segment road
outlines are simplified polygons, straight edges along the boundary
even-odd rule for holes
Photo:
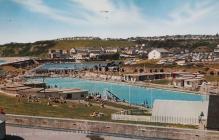
[[[126,138],[111,136],[95,134],[89,134],[77,132],[67,131],[62,131],[45,129],[35,128],[20,127],[14,126],[6,126],[7,135],[6,140],[71,140],[69,139],[74,140],[140,140],[138,139]],[[151,140],[153,139],[149,139],[147,140]]]

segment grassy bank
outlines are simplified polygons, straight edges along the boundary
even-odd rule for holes
[[[57,104],[53,106],[48,106],[46,101],[45,100],[40,103],[29,103],[25,101],[18,102],[16,98],[12,97],[6,96],[0,93],[0,107],[4,108],[6,113],[11,114],[26,115],[37,116],[56,117],[64,118],[83,119],[97,120],[106,121],[110,121],[111,119],[111,113],[115,113],[116,111],[114,110],[103,108],[96,106],[94,106],[88,107],[83,104],[77,103]],[[90,117],[90,116],[94,111],[104,113],[104,116],[99,118],[94,117]]]
[[[44,100],[43,99],[41,103],[29,103],[25,100],[18,102],[16,98],[7,96],[1,93],[0,94],[0,107],[3,107],[6,113],[8,114],[25,115],[36,116],[53,117],[64,118],[81,119],[92,120],[103,121],[107,121],[125,123],[135,124],[150,125],[161,126],[170,127],[185,128],[189,128],[196,129],[199,127],[190,125],[171,124],[157,123],[149,122],[145,122],[125,121],[115,121],[111,120],[111,114],[117,112],[117,110],[110,109],[106,108],[102,108],[94,105],[89,107],[85,106],[85,105],[78,102],[63,104],[55,104],[52,106],[48,106],[46,101]],[[122,105],[107,103],[107,105],[111,105],[113,107],[117,107],[129,109],[135,109],[135,107],[129,107]],[[104,117],[92,117],[90,116],[94,111],[104,113]]]
[[[40,41],[32,43],[13,43],[2,45],[0,45],[0,56],[8,57],[17,56],[34,56],[43,58],[47,57],[48,50],[51,49],[65,49],[69,50],[72,48],[85,48],[83,47],[97,48],[104,47],[102,48],[110,47],[112,48],[117,47],[121,48],[135,46],[136,43],[127,41],[117,40],[64,40],[60,41]]]
[[[131,47],[135,45],[135,43],[126,41],[109,40],[67,40],[63,41],[57,41],[54,47],[56,49],[68,49],[68,50],[72,48],[84,48],[84,47],[97,48],[104,47],[102,48],[109,47],[114,48],[118,47],[120,48],[127,47]]]

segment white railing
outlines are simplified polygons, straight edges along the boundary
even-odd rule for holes
[[[191,125],[199,125],[199,121],[198,118],[190,117],[179,117],[163,116],[147,116],[131,115],[114,114],[113,113],[111,117],[113,121],[114,120],[119,120],[130,121],[147,122],[164,123],[176,124]]]
[[[180,117],[164,116],[151,116],[150,121],[151,122],[167,123],[177,124],[190,125],[198,125],[199,123],[198,118],[190,117]]]
[[[118,120],[133,121],[148,122],[150,121],[150,116],[145,116],[131,115],[126,115],[116,114],[112,114],[111,118],[112,116],[112,120]]]

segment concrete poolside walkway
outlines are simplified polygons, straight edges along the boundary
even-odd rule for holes
[[[15,94],[7,92],[0,90],[0,94],[2,94],[13,97],[17,97],[15,96],[19,94]]]
[[[59,139],[64,139],[73,135],[73,140],[76,136],[74,137],[75,133],[83,134],[82,139],[86,139],[85,135],[96,134],[94,135],[100,136],[97,140],[121,140],[144,139],[148,140],[148,137],[153,138],[150,140],[167,139],[180,139],[184,140],[197,139],[205,139],[218,140],[219,136],[219,131],[203,130],[193,129],[168,127],[148,125],[118,123],[114,122],[95,121],[89,120],[81,120],[77,119],[61,118],[48,117],[34,116],[19,115],[7,114],[7,124],[6,122],[7,129],[7,133],[9,136],[12,135],[28,138],[32,139],[32,137],[40,135],[46,136],[54,132],[67,132],[67,136],[61,133],[57,134],[64,137]],[[44,138],[39,139],[49,139],[56,140],[56,137],[54,135]],[[100,139],[100,137],[107,137],[104,139],[102,138]],[[108,137],[111,139],[106,139]],[[92,139],[90,140],[94,140],[96,139]]]
[[[32,128],[24,127],[10,126],[6,126],[7,134],[6,139],[13,140],[69,140],[67,139],[76,140],[138,140],[140,139],[135,139],[124,137],[108,136],[104,134],[86,134],[84,131],[83,133],[78,131],[79,132],[67,131],[62,131],[47,129]],[[150,140],[156,140],[154,139],[147,139]]]
[[[188,94],[196,94],[207,95],[205,94],[204,94],[198,91],[194,91],[182,88],[176,88],[172,85],[166,85],[158,84],[150,83],[140,82],[142,81],[138,82],[140,81],[134,82],[125,82],[113,80],[108,80],[102,79],[98,77],[99,78],[94,78],[84,77],[82,76],[78,79],[87,80],[102,82],[111,83],[122,84],[126,85],[137,86],[147,88],[154,88],[168,90],[182,92],[184,92]]]

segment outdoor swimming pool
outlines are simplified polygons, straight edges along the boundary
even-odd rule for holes
[[[149,88],[140,87],[136,86],[132,86],[124,84],[112,83],[96,81],[87,80],[72,78],[46,78],[45,81],[47,84],[54,87],[56,85],[60,88],[79,88],[87,90],[90,92],[97,92],[104,93],[105,89],[110,91],[117,96],[122,100],[124,99],[125,100],[132,104],[136,104],[141,105],[145,102],[150,106],[153,104],[154,100],[158,99],[173,100],[177,100],[196,101],[200,101],[205,99],[206,97],[199,95],[193,94],[189,94],[182,92],[166,90],[161,89]],[[34,80],[40,81],[43,79],[36,79]]]

